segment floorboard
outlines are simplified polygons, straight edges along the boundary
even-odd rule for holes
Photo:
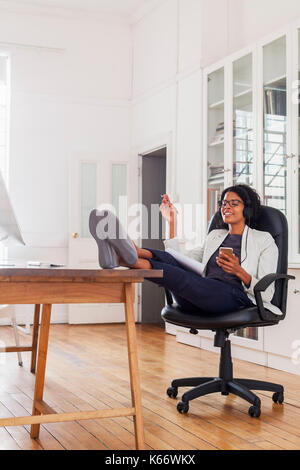
[[[189,413],[183,416],[176,411],[176,404],[185,389],[181,389],[176,401],[166,396],[166,390],[173,378],[192,376],[217,376],[219,358],[217,354],[177,343],[175,337],[166,334],[161,326],[151,325],[137,325],[137,334],[147,449],[164,450],[216,450],[239,450],[243,449],[264,450],[300,449],[300,412],[299,377],[294,375],[239,360],[234,360],[235,377],[244,377],[281,383],[285,388],[285,403],[281,405],[272,403],[271,392],[256,392],[262,400],[262,414],[258,420],[248,416],[248,404],[240,398],[230,395],[226,397],[219,394],[209,395],[191,402]],[[51,325],[44,400],[58,412],[69,412],[111,407],[131,406],[125,330],[122,324],[107,325]],[[133,422],[131,417],[42,425],[39,440],[30,439],[30,426],[0,428],[0,450],[15,450],[82,450],[127,450],[134,449]],[[30,353],[23,353],[24,368],[19,368],[16,353],[1,353],[0,358],[0,417],[23,416],[31,413],[35,377],[30,373]],[[1,340],[10,345],[13,341],[12,328],[1,326],[0,331]],[[28,337],[21,336],[21,343],[28,344]]]

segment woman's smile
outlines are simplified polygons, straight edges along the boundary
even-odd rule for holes
[[[223,214],[225,218],[228,218],[235,215],[234,214],[233,212],[228,210],[224,210],[223,213]]]

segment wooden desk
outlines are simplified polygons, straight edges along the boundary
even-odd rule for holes
[[[0,427],[31,424],[31,438],[38,438],[41,423],[63,422],[68,421],[129,416],[133,416],[135,433],[136,449],[145,449],[141,396],[138,363],[134,310],[134,284],[143,282],[145,277],[163,277],[163,270],[137,270],[133,269],[125,270],[78,269],[64,268],[36,268],[14,267],[0,269],[0,304],[35,304],[35,323],[38,323],[40,305],[43,305],[39,340],[37,369],[33,405],[32,416],[8,418],[0,419]],[[133,407],[68,413],[57,413],[43,400],[51,311],[52,304],[68,304],[71,303],[124,303],[131,390],[132,402]],[[37,341],[37,328],[34,328],[35,334]]]

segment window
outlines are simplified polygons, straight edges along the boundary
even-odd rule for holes
[[[4,180],[7,185],[8,181],[8,167],[9,135],[9,100],[10,96],[9,87],[9,61],[8,57],[0,54],[0,170],[2,174]],[[3,259],[7,257],[7,249],[0,242],[0,259]]]
[[[0,54],[0,171],[1,171],[5,181],[7,182],[8,172],[8,147],[9,111],[9,89],[8,66],[8,57],[4,56]]]

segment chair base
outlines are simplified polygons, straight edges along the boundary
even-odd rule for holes
[[[262,381],[247,379],[239,379],[233,378],[230,340],[226,339],[221,347],[220,370],[219,377],[197,377],[178,379],[173,380],[167,391],[168,397],[176,398],[179,387],[195,387],[183,394],[181,401],[177,406],[177,410],[181,413],[187,413],[189,409],[189,401],[209,394],[218,392],[225,396],[231,393],[240,397],[247,401],[252,405],[248,411],[250,416],[255,417],[259,417],[261,413],[261,399],[250,390],[261,390],[274,392],[272,398],[275,403],[283,403],[284,399],[284,389],[282,385]]]

